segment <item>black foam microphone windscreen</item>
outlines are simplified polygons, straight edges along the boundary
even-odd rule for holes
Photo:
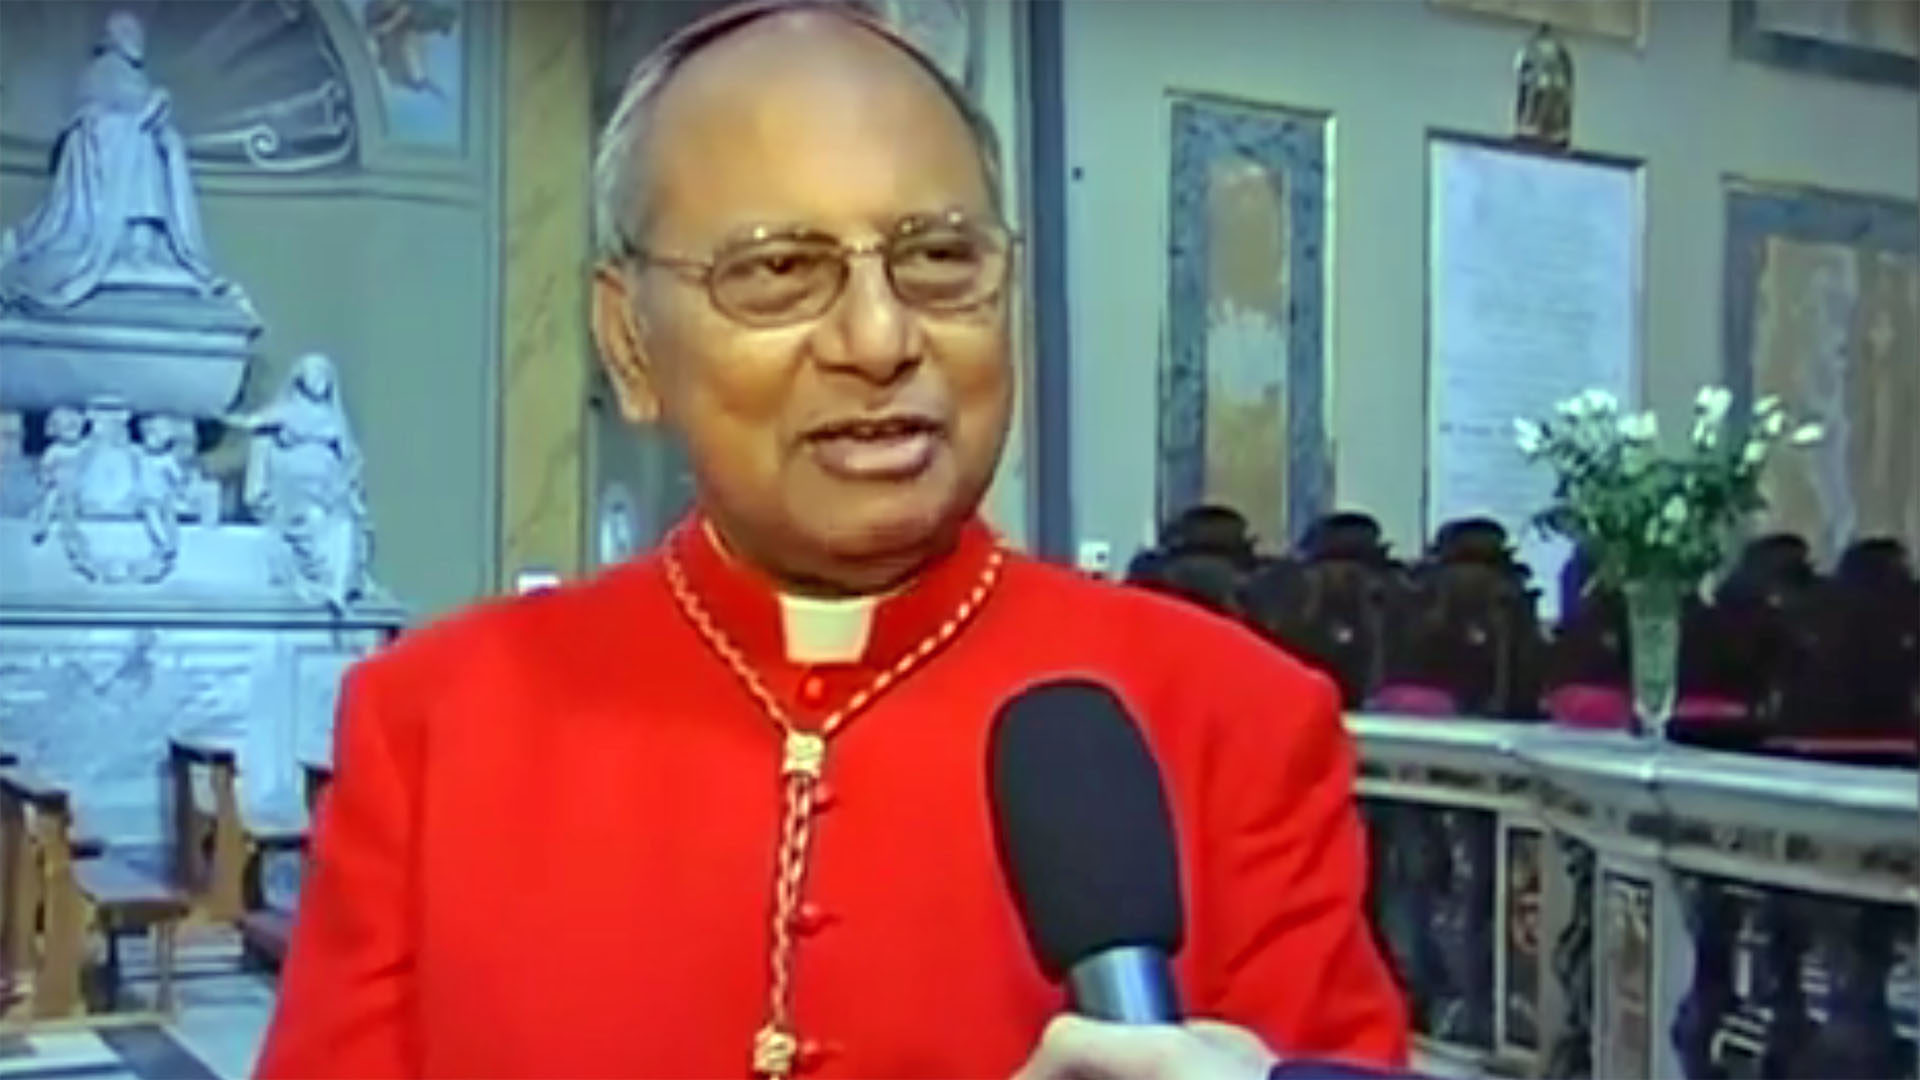
[[[1016,695],[995,716],[989,739],[988,784],[1000,857],[1036,958],[1048,976],[1083,990],[1079,976],[1099,965],[1099,958],[1127,954],[1158,955],[1160,966],[1182,946],[1184,931],[1177,849],[1161,775],[1146,740],[1112,691],[1092,681],[1066,680],[1039,684]],[[1170,981],[1164,996],[1173,1009]]]

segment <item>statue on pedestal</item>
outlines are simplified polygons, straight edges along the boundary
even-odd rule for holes
[[[359,453],[340,407],[332,363],[318,354],[302,358],[282,396],[259,414],[234,420],[254,437],[239,502],[257,521],[223,520],[223,488],[197,462],[194,419],[222,417],[232,408],[251,358],[249,344],[260,328],[242,289],[213,273],[207,256],[184,142],[172,119],[170,96],[147,77],[144,28],[132,14],[115,12],[79,80],[78,108],[52,148],[52,182],[44,201],[19,225],[0,234],[0,416],[48,411],[48,446],[39,459],[26,527],[0,539],[0,566],[33,565],[48,589],[158,585],[150,597],[267,596],[344,613],[353,602],[387,603],[366,574],[370,544]],[[58,571],[39,551],[51,538],[66,559]],[[205,527],[183,534],[185,520]]]
[[[189,172],[185,145],[172,119],[170,94],[152,84],[145,70],[145,33],[137,17],[120,11],[108,17],[103,38],[79,82],[79,109],[53,146],[53,185],[35,215],[0,236],[0,302],[47,310],[71,309],[104,286],[122,285],[211,295],[226,292],[227,284],[213,273],[206,254]]]
[[[1570,54],[1548,26],[1542,25],[1524,46],[1516,61],[1518,81],[1515,116],[1516,138],[1552,149],[1564,150],[1570,145],[1573,114],[1574,70]]]
[[[339,611],[364,592],[370,546],[361,457],[342,406],[332,363],[325,355],[307,354],[299,359],[279,396],[260,412],[230,417],[227,422],[253,433],[242,502],[284,545],[277,574],[308,600],[322,602]]]
[[[360,454],[344,414],[332,364],[322,356],[303,357],[279,396],[256,414],[231,419],[249,432],[245,466],[201,451],[200,438],[236,410],[262,328],[241,287],[212,273],[187,155],[168,94],[149,80],[141,22],[119,12],[91,57],[76,57],[79,104],[53,146],[45,198],[0,235],[0,737],[25,765],[65,786],[95,833],[115,842],[154,843],[171,825],[158,783],[170,738],[183,736],[234,748],[250,808],[297,806],[302,760],[326,761],[339,674],[400,627],[405,614],[369,573],[370,537]],[[313,22],[303,4],[240,4],[216,28],[262,70],[261,42],[296,17]],[[280,114],[259,120],[262,131],[308,122]],[[301,98],[300,108],[334,109],[325,96]]]

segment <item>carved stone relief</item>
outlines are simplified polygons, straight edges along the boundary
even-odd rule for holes
[[[373,648],[384,635],[372,629],[336,633],[329,629],[121,629],[0,624],[0,744],[30,763],[34,771],[70,788],[84,832],[117,840],[158,838],[163,832],[163,772],[168,738],[181,737],[238,748],[244,807],[283,814],[299,803],[299,759],[327,760],[338,679],[348,664]]]

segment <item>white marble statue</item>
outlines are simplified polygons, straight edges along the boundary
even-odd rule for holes
[[[175,447],[179,437],[179,427],[173,416],[155,415],[143,419],[140,426],[141,446],[144,452],[139,461],[138,487],[140,515],[156,548],[171,552],[179,550],[179,520],[195,513],[189,490],[190,475],[186,463],[177,455]]]
[[[166,475],[179,477],[181,514],[184,519],[209,524],[218,523],[221,515],[220,484],[203,470],[197,456],[197,436],[194,422],[184,417],[169,415],[149,415],[142,423],[143,443],[150,438],[160,440],[158,444],[147,442],[148,447],[160,446],[173,463],[163,469]],[[158,430],[149,437],[150,429]]]
[[[86,421],[78,410],[66,406],[51,411],[46,420],[47,445],[38,459],[39,495],[30,518],[32,543],[42,543],[54,526],[74,519],[79,465],[86,433]]]
[[[136,846],[156,845],[172,826],[161,784],[169,737],[183,736],[236,749],[248,814],[287,817],[302,807],[302,761],[328,761],[337,686],[348,666],[397,632],[406,614],[368,575],[369,538],[360,459],[327,358],[300,359],[285,387],[257,413],[230,419],[249,433],[244,474],[209,454],[203,467],[196,427],[236,411],[263,327],[239,283],[218,279],[210,269],[186,154],[167,93],[149,79],[141,22],[115,13],[95,54],[71,57],[78,105],[53,147],[43,202],[6,219],[0,238],[0,740],[27,767],[64,785],[91,835]],[[268,30],[286,21],[288,4],[240,4],[219,29]]]
[[[89,406],[84,415],[66,406],[50,411],[47,421],[49,442],[40,459],[40,496],[32,514],[30,540],[36,546],[56,535],[72,569],[85,581],[106,585],[158,583],[174,569],[179,551],[180,497],[171,480],[152,475],[152,442],[172,435],[165,425],[142,429],[144,447],[133,444],[130,411],[124,404],[108,401]],[[139,521],[145,524],[145,544],[128,551],[109,541],[107,550],[98,550],[95,522]]]
[[[52,184],[47,197],[34,214],[0,236],[0,303],[55,310],[71,309],[105,286],[183,290],[205,295],[225,292],[228,286],[213,273],[207,257],[190,176],[185,145],[173,121],[170,94],[152,84],[145,70],[145,31],[135,16],[117,11],[108,17],[103,38],[79,80],[77,113],[54,143]]]
[[[322,354],[307,354],[299,359],[278,398],[258,412],[230,417],[228,422],[253,434],[243,493],[243,503],[283,544],[277,576],[306,599],[341,611],[366,591],[370,536],[362,478],[362,461],[342,405],[332,362]]]

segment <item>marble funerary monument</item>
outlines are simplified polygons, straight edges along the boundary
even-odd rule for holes
[[[41,205],[0,235],[0,749],[71,792],[82,831],[112,843],[147,842],[164,835],[163,773],[169,737],[232,745],[239,757],[244,807],[281,815],[300,804],[300,763],[328,760],[337,684],[346,666],[398,629],[402,612],[369,577],[370,531],[358,451],[330,359],[303,355],[262,409],[235,411],[263,329],[241,285],[218,275],[202,231],[191,168],[166,90],[148,80],[143,26],[132,14],[116,13],[78,79],[77,108],[52,147],[49,186]],[[244,442],[244,463],[218,468],[204,451]]]

